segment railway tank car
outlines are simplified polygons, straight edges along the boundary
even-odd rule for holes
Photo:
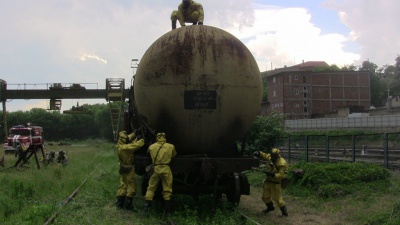
[[[249,129],[259,111],[262,94],[262,84],[260,72],[254,57],[242,42],[229,33],[221,29],[204,25],[182,27],[168,32],[156,40],[147,50],[143,56],[134,75],[129,116],[130,122],[130,129],[145,136],[147,141],[154,141],[154,135],[158,132],[165,132],[167,136],[167,141],[175,145],[178,154],[171,162],[171,168],[174,173],[174,193],[179,193],[192,195],[211,194],[216,197],[225,194],[231,202],[238,203],[242,194],[249,194],[250,189],[246,177],[242,172],[258,165],[258,159],[243,156],[237,147],[237,141],[241,139]],[[135,166],[138,174],[144,175],[144,169],[152,161],[143,149],[135,155]],[[143,181],[143,190],[147,185],[145,175]]]

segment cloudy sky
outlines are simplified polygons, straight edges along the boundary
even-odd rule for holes
[[[43,89],[50,83],[85,83],[86,88],[104,88],[106,78],[124,78],[128,87],[132,77],[131,58],[140,59],[148,47],[159,37],[171,29],[170,14],[180,4],[181,0],[33,0],[0,0],[0,78],[8,82],[8,89],[27,88]],[[205,24],[224,29],[239,38],[254,55],[261,71],[298,64],[304,61],[317,60],[340,66],[353,64],[360,65],[362,61],[369,60],[379,66],[394,64],[394,60],[400,52],[400,34],[398,10],[400,6],[400,1],[394,0],[208,0],[199,0],[203,5],[205,13]],[[49,100],[8,100],[7,111],[28,110],[33,107],[48,108]],[[93,103],[93,100],[64,99],[62,110],[66,110],[77,104]],[[104,99],[95,102],[106,103]]]

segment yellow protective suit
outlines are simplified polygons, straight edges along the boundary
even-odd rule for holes
[[[276,175],[273,177],[268,176],[264,181],[263,188],[262,200],[267,204],[273,201],[280,207],[286,206],[282,196],[281,180],[286,176],[288,169],[288,165],[286,161],[281,157],[279,153],[276,161],[274,162],[272,161],[271,154],[267,153],[260,152],[260,158],[267,160],[266,167],[268,171],[272,172]]]
[[[18,160],[23,160],[24,164],[27,160],[27,148],[25,144],[23,143],[19,143],[18,141],[17,148],[15,154],[15,156],[18,156]]]
[[[116,146],[119,159],[120,169],[120,185],[117,192],[117,196],[134,197],[136,193],[135,180],[135,172],[133,164],[134,156],[134,152],[139,149],[144,145],[144,139],[137,140],[134,133],[128,135],[124,132],[120,132],[119,138]]]
[[[172,191],[173,175],[169,166],[171,159],[177,154],[174,145],[166,142],[165,134],[160,132],[157,136],[157,142],[149,146],[148,152],[149,152],[153,162],[154,166],[154,172],[150,178],[148,187],[145,196],[145,200],[152,201],[156,190],[160,181],[162,185],[163,191],[162,190],[163,199],[167,201],[171,200]]]
[[[204,20],[204,13],[202,5],[194,1],[190,0],[190,5],[186,8],[184,7],[184,3],[180,3],[178,7],[178,10],[174,10],[171,15],[171,19],[173,22],[178,20],[181,26],[185,26],[185,22],[192,23],[203,22]]]

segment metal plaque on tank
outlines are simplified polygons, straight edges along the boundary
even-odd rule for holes
[[[217,95],[216,91],[200,90],[185,90],[184,93],[184,108],[187,109],[216,109],[216,99]]]

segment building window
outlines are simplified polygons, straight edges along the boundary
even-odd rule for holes
[[[290,74],[289,76],[289,83],[291,83],[291,78],[292,78]]]
[[[307,86],[303,86],[303,90],[306,91],[307,91]]]
[[[304,106],[307,106],[307,101],[304,101]]]
[[[299,108],[299,104],[297,102],[295,105],[296,108]]]
[[[298,80],[298,75],[294,75],[294,80]]]
[[[273,93],[273,97],[276,97],[276,91],[274,89]]]
[[[294,89],[294,95],[299,95],[299,89],[295,88],[297,89]]]
[[[283,107],[283,103],[280,103],[280,106]]]
[[[307,98],[307,93],[304,93],[303,96],[305,98]]]
[[[308,112],[307,107],[304,107],[304,113],[307,113]]]
[[[276,81],[275,77],[273,77],[273,83],[277,82]]]

